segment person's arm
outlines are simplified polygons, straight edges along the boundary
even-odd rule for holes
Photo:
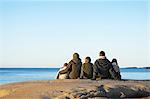
[[[84,63],[81,68],[80,78],[82,79],[83,77],[83,73]]]
[[[78,77],[79,79],[81,74],[82,68],[82,62],[80,62],[79,67],[79,72]]]
[[[95,80],[96,79],[97,69],[97,60],[96,60],[93,66],[93,78],[91,79]]]
[[[110,74],[112,79],[113,79],[117,80],[117,78],[118,80],[117,75],[114,69],[114,68],[110,68],[109,71]]]
[[[94,66],[92,62],[91,64],[92,68],[91,67],[92,74],[92,78],[93,76],[93,71],[94,73],[93,66]]]
[[[117,66],[118,71],[120,74],[120,69],[118,65]]]
[[[57,79],[59,79],[59,72],[56,78]]]
[[[106,58],[107,65],[108,63],[109,68],[113,68],[112,63],[107,59]]]
[[[67,73],[70,69],[72,64],[71,65],[71,61],[67,66],[67,68],[59,72],[61,74]]]
[[[111,76],[111,78],[117,80],[118,79],[117,74],[111,63],[109,65],[110,69],[109,67],[109,72]]]

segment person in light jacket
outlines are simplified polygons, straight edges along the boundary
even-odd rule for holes
[[[69,71],[64,73],[59,73],[62,71],[67,69],[68,63],[66,63],[63,65],[64,66],[60,68],[57,74],[56,79],[68,79],[68,77]]]

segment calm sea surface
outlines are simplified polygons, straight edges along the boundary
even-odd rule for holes
[[[15,82],[19,82],[35,80],[51,80],[55,79],[56,74],[59,69],[57,68],[0,68],[0,84],[3,84]],[[126,79],[143,80],[150,80],[150,69],[140,69],[136,68],[132,69],[128,69],[122,68],[121,71],[122,79]]]

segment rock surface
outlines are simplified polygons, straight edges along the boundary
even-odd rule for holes
[[[150,81],[130,81],[132,80],[127,81],[123,81],[107,80],[101,80],[97,81],[76,79],[77,80],[68,79],[66,80],[59,80],[35,81],[16,83],[8,84],[4,85],[0,85],[0,98],[5,99],[54,99],[52,98],[61,99],[69,99],[80,98],[78,99],[97,98],[99,99],[104,98],[143,98],[147,99],[150,98]]]

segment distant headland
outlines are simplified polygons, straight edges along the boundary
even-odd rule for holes
[[[150,66],[146,66],[148,67],[125,67],[122,69],[150,69]]]

